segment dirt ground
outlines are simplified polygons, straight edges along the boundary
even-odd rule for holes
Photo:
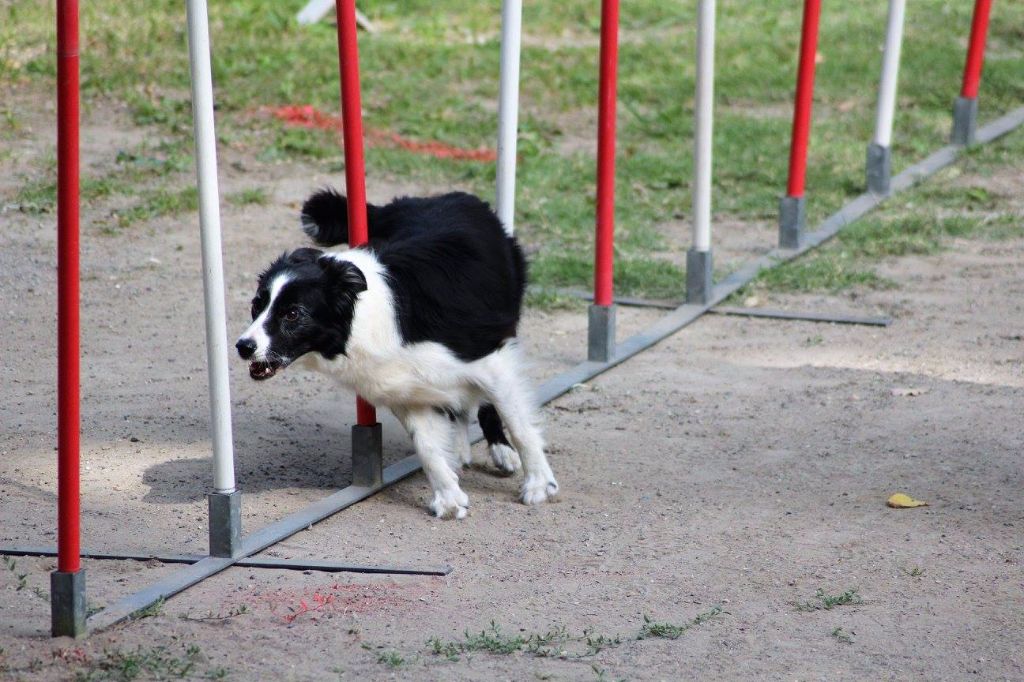
[[[707,316],[677,335],[544,408],[551,460],[562,489],[560,502],[529,509],[515,502],[516,482],[473,470],[464,475],[472,515],[459,523],[427,515],[428,486],[420,474],[275,546],[267,555],[410,566],[451,565],[448,577],[389,577],[232,568],[169,600],[153,615],[76,642],[48,638],[48,559],[18,559],[15,570],[0,569],[0,677],[19,680],[160,678],[500,680],[847,679],[1024,679],[1024,477],[1020,466],[1024,444],[1024,239],[959,241],[943,254],[886,261],[881,269],[899,288],[831,296],[772,296],[763,306],[890,315],[896,321],[885,329]],[[197,225],[194,216],[163,218],[112,236],[95,227],[112,202],[86,205],[82,251],[82,375],[83,545],[94,550],[201,553],[206,545],[205,495],[211,476]],[[38,126],[15,135],[0,176],[0,347],[0,545],[47,545],[55,541],[55,216],[21,212],[12,198],[27,169],[51,148],[49,113],[41,112]],[[293,371],[256,386],[240,360],[232,365],[235,440],[245,528],[251,531],[346,484],[352,400],[322,379]],[[295,217],[297,202],[329,178],[300,165],[251,165],[227,152],[223,164],[225,193],[260,184],[270,192],[268,205],[224,209],[229,335],[244,329],[255,274],[279,251],[302,244]],[[585,315],[580,311],[529,312],[522,331],[538,380],[573,365],[584,354]],[[154,562],[86,562],[89,603],[101,607],[173,570]],[[110,111],[88,114],[84,168],[96,170],[142,137]],[[984,180],[1010,188],[999,209],[1023,214],[1020,166]],[[384,418],[389,461],[409,454],[410,444],[391,417]],[[370,198],[441,189],[399,185],[370,176]],[[659,313],[622,309],[620,336],[642,329]],[[884,501],[898,490],[930,502],[928,507],[894,511]],[[518,642],[560,628],[566,633],[547,642]],[[850,601],[826,609],[818,591]],[[474,637],[494,622],[503,636]]]

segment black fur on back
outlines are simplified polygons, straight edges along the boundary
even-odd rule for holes
[[[515,337],[526,284],[526,261],[516,240],[506,234],[501,223],[488,204],[470,194],[458,192],[427,198],[402,197],[384,206],[368,206],[369,245],[385,268],[394,294],[399,326],[405,343],[436,341],[446,346],[464,361],[478,360],[497,349],[507,338]],[[304,229],[318,244],[329,246],[347,242],[347,203],[345,198],[329,187],[312,195],[301,210]]]
[[[435,341],[447,346],[460,360],[469,361],[481,358],[496,350],[506,340],[516,335],[526,283],[526,262],[517,241],[506,234],[500,221],[487,204],[476,197],[465,193],[451,193],[431,198],[400,198],[377,210],[370,224],[371,246],[386,269],[394,295],[399,325],[405,342]]]

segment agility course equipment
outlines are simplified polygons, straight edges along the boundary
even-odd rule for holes
[[[821,4],[821,0],[805,0],[804,6],[792,129],[786,193],[780,200],[779,217],[779,244],[780,248],[797,249],[802,245],[806,218],[806,206],[805,189],[808,147],[810,134],[812,104]]]
[[[976,133],[978,113],[978,95],[985,50],[991,5],[991,0],[976,0],[974,9],[960,95],[954,102],[951,142],[960,145],[970,145],[976,141]]]
[[[77,1],[61,0],[58,4],[59,124],[58,194],[60,367],[59,396],[59,497],[58,570],[54,574],[53,611],[54,635],[81,635],[85,630],[84,572],[81,568],[78,526],[78,316],[77,295],[78,219]],[[236,494],[230,438],[230,413],[224,422],[229,437],[220,453],[228,462],[219,462],[214,434],[214,488],[210,503],[211,556],[158,555],[163,561],[187,563],[187,567],[99,612],[88,620],[89,629],[104,628],[231,565],[298,567],[295,563],[247,557],[419,470],[415,455],[384,468],[380,464],[380,431],[371,405],[361,403],[353,433],[353,485],[244,537],[231,518],[231,504],[213,503],[214,496]],[[657,343],[708,312],[735,313],[716,306],[762,271],[815,248],[886,199],[884,193],[870,191],[860,195],[809,233],[799,232],[796,246],[785,245],[751,262],[715,284],[708,266],[701,296],[680,305],[643,332],[615,344],[613,316],[610,335],[605,335],[603,359],[590,359],[542,384],[537,394],[545,403]],[[190,51],[193,63],[193,95],[199,183],[208,182],[207,189],[200,188],[200,215],[205,283],[211,259],[220,259],[219,222],[213,125],[213,100],[209,80],[209,47],[205,0],[188,0]],[[605,0],[602,11],[601,110],[611,115],[600,123],[599,143],[607,157],[602,171],[604,194],[599,191],[598,236],[604,231],[606,241],[595,255],[594,305],[614,311],[613,268],[615,78],[618,24],[618,0]],[[348,192],[352,246],[365,241],[365,198],[354,1],[337,0],[338,30]],[[711,255],[712,245],[710,203],[714,1],[699,3],[697,116],[707,116],[695,126],[695,170],[706,169],[706,185],[695,181],[693,250]],[[810,52],[810,84],[803,69],[810,27],[816,43],[818,15],[806,2],[787,197],[803,199],[813,77],[813,48]],[[900,192],[955,161],[962,147],[950,144],[890,179],[889,193]],[[1024,124],[1023,107],[973,132],[974,141],[987,143]],[[215,344],[208,339],[217,331],[217,310],[209,299],[218,295],[223,306],[223,281],[213,283],[206,290],[208,351],[212,373]],[[356,567],[317,561],[316,569],[443,574],[446,568]],[[888,39],[883,61],[883,78],[891,61],[893,102],[899,41],[892,59]],[[215,517],[228,523],[222,543],[214,550]],[[984,5],[984,23],[987,27],[988,3],[978,0],[972,31],[972,51],[979,22],[978,6]],[[51,549],[0,550],[5,554],[46,555]],[[211,425],[216,430],[215,402],[226,407],[230,401],[216,402],[211,374]],[[96,558],[135,558],[121,553],[84,554]],[[973,62],[969,52],[968,63],[980,78],[980,54]],[[888,36],[893,36],[894,1],[890,7]],[[879,117],[888,86],[880,84]],[[798,172],[799,196],[793,195],[794,167]],[[600,207],[604,208],[608,220],[601,222]],[[697,231],[698,215],[707,216]],[[221,323],[225,351],[227,334]],[[887,119],[890,138],[892,117]]]

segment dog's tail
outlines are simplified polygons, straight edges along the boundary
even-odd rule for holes
[[[318,245],[327,247],[348,243],[348,228],[347,199],[332,188],[326,187],[316,192],[307,199],[303,205],[300,218],[303,231]],[[372,220],[377,207],[367,204],[368,219]],[[372,225],[370,231],[372,237]]]

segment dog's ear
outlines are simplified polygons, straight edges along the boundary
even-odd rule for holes
[[[359,268],[349,261],[337,259],[329,255],[324,255],[317,259],[317,262],[323,270],[329,282],[343,290],[354,297],[359,293],[367,290],[367,283],[365,277]]]
[[[307,263],[311,263],[318,260],[325,253],[321,250],[307,247],[303,247],[295,250],[289,253],[285,256],[285,262],[291,265],[298,265]]]

